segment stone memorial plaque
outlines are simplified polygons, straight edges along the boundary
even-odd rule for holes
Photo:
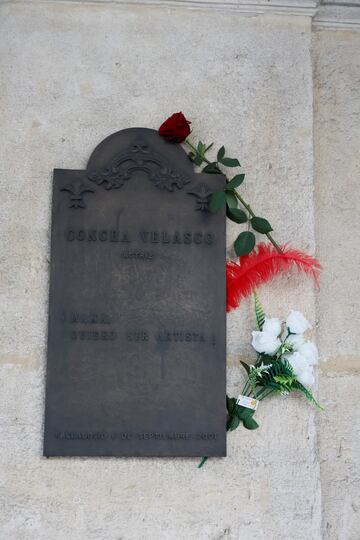
[[[224,456],[226,451],[225,360],[226,344],[225,293],[225,216],[223,211],[213,215],[207,210],[211,193],[223,187],[224,179],[221,175],[197,174],[181,145],[166,143],[153,129],[133,128],[118,132],[105,139],[92,153],[86,170],[54,169],[52,219],[50,288],[44,450],[44,456]]]

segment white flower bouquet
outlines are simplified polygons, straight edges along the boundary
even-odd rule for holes
[[[248,374],[241,393],[237,398],[227,396],[227,431],[233,431],[242,423],[244,427],[251,430],[260,427],[253,417],[260,401],[273,394],[287,395],[291,392],[299,390],[312,404],[321,409],[309,389],[315,383],[314,367],[318,362],[318,351],[315,344],[305,339],[304,333],[312,327],[300,311],[291,311],[284,324],[278,318],[267,318],[255,292],[255,312],[257,324],[257,330],[252,332],[252,345],[257,353],[257,361],[252,365],[240,362]],[[203,465],[207,458],[203,457],[198,467]]]

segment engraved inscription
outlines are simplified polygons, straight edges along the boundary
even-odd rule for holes
[[[72,440],[76,439],[81,440],[103,440],[107,437],[105,433],[89,432],[70,432],[64,431],[62,432],[55,432],[54,436],[55,436],[56,439],[63,439]]]
[[[110,315],[105,313],[87,312],[72,311],[67,313],[65,312],[62,313],[61,318],[62,322],[67,322],[71,324],[112,324],[112,319]]]
[[[117,230],[101,230],[91,229],[87,230],[81,229],[70,229],[65,230],[65,237],[68,242],[78,241],[81,242],[114,242],[114,243],[123,242],[127,243],[131,242],[131,238],[129,236],[127,232],[121,232]]]
[[[112,317],[108,314],[103,312],[98,313],[94,311],[85,312],[77,311],[72,311],[68,312],[63,311],[61,315],[61,321],[70,325],[71,329],[68,335],[72,341],[113,341],[117,339],[118,333],[109,326],[113,323]],[[96,328],[99,326],[105,326],[107,330],[100,328]],[[74,326],[78,327],[75,330]]]
[[[146,331],[131,331],[126,333],[126,339],[127,341],[138,342],[144,342],[149,341],[149,333]]]
[[[162,342],[196,342],[205,343],[206,339],[203,333],[191,332],[166,331],[162,331],[157,334],[157,341]]]
[[[71,431],[57,431],[53,433],[56,439],[74,440],[85,440],[101,441],[107,439],[123,441],[129,441],[133,439],[144,441],[150,441],[155,440],[159,441],[178,440],[216,440],[219,434],[215,433],[199,433],[177,432],[147,432],[141,433],[115,432],[107,433],[103,431],[87,432]]]
[[[171,329],[164,329],[152,332],[146,329],[135,328],[124,332],[119,328],[109,327],[113,322],[111,316],[105,313],[85,312],[72,311],[68,313],[63,312],[61,316],[61,321],[70,324],[72,327],[68,335],[72,341],[112,341],[120,339],[129,343],[149,343],[188,344],[192,343],[201,344],[216,345],[216,341],[215,334],[197,330]],[[96,328],[100,325],[107,325],[106,329]],[[76,324],[78,328],[74,328]]]
[[[152,252],[139,250],[137,251],[132,251],[122,252],[121,254],[122,258],[127,259],[146,260],[150,261],[154,259],[154,255]]]
[[[144,244],[179,245],[189,245],[193,244],[198,245],[202,244],[207,245],[211,245],[215,243],[215,233],[207,231],[155,231],[141,230],[135,238]],[[65,230],[64,237],[69,242],[89,242],[93,243],[97,242],[102,243],[106,242],[117,243],[129,243],[133,241],[133,236],[126,231],[112,230],[83,229],[69,228]]]
[[[114,341],[117,337],[117,333],[114,331],[88,331],[83,330],[79,331],[72,331],[70,334],[71,339],[74,341],[78,340],[83,341]]]
[[[183,232],[176,231],[172,232],[162,231],[146,231],[144,230],[139,233],[140,238],[143,243],[151,243],[155,244],[159,243],[164,244],[182,244],[186,245],[195,244],[213,244],[215,240],[215,235],[211,232],[191,232],[187,231]]]

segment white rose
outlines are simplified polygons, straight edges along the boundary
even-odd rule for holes
[[[314,378],[313,367],[308,363],[307,359],[298,352],[293,352],[295,353],[283,355],[289,362],[292,367],[295,376],[298,381],[302,384],[306,386],[312,386],[315,380]]]
[[[314,365],[318,363],[319,353],[318,355],[318,350],[315,344],[309,341],[308,341],[304,343],[299,347],[298,351],[306,360],[309,366],[310,365]]]
[[[281,345],[280,339],[270,333],[257,331],[253,331],[252,334],[253,338],[252,341],[252,345],[255,350],[260,353],[264,353],[269,355],[273,354],[278,350]]]
[[[309,366],[303,370],[297,377],[298,382],[299,382],[305,386],[313,386],[315,382],[314,374],[312,366]]]
[[[304,344],[305,342],[305,340],[302,334],[292,334],[286,338],[286,343],[292,346],[292,348],[294,351],[298,351],[300,346]]]
[[[280,336],[281,330],[281,321],[277,318],[265,318],[265,321],[262,330],[264,332],[272,335],[276,337]]]
[[[307,363],[305,358],[298,352],[293,352],[295,353],[283,355],[287,359],[291,366],[296,377],[301,374],[304,369],[308,367],[308,363]]]
[[[310,324],[301,312],[292,310],[286,320],[286,325],[291,333],[298,334],[304,333],[308,329],[312,328]]]

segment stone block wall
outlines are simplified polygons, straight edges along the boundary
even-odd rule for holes
[[[359,430],[358,395],[359,371],[358,336],[359,258],[356,242],[358,211],[356,199],[360,134],[360,6],[319,5],[316,1],[179,1],[27,1],[0,1],[0,88],[2,131],[0,150],[0,325],[0,539],[13,540],[218,540],[222,539],[273,540],[357,540],[359,536]],[[228,438],[228,458],[211,460],[199,471],[196,459],[44,459],[42,451],[52,168],[83,168],[94,146],[110,133],[131,126],[157,127],[168,114],[182,109],[193,122],[194,136],[225,145],[230,153],[239,156],[247,176],[243,191],[259,214],[268,217],[280,242],[291,240],[295,246],[318,255],[325,268],[319,294],[305,278],[286,275],[259,291],[266,310],[273,316],[285,316],[290,308],[301,309],[314,324],[322,361],[316,393],[326,409],[320,415],[298,396],[269,400],[257,413],[261,428],[253,433],[240,428]],[[253,357],[248,338],[254,325],[250,300],[228,316],[228,392],[238,393],[243,379],[238,360]],[[238,229],[229,223],[228,245]]]

